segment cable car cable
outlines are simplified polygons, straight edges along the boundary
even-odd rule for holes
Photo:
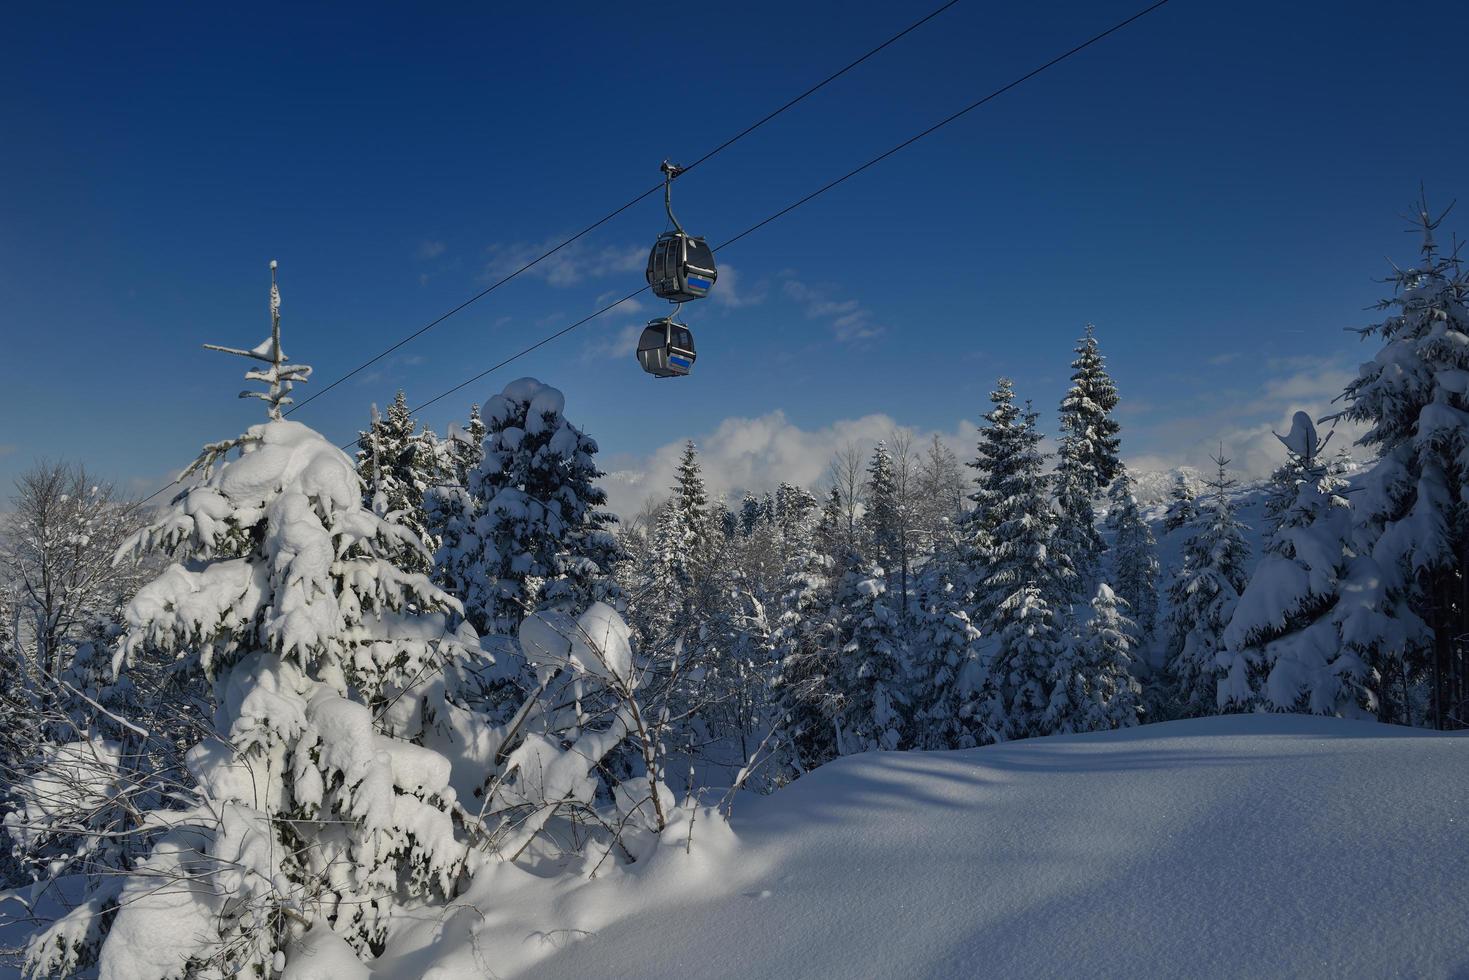
[[[936,123],[753,225],[715,247],[715,251],[729,246],[891,156],[955,121],[972,111],[1086,49],[1167,4],[1170,0],[1157,1],[955,112]],[[648,290],[650,286],[643,286],[624,297],[547,336],[487,369],[410,409],[413,414],[435,403],[596,318]],[[175,484],[176,479],[138,502],[145,503]],[[340,447],[345,450],[358,442],[354,438]],[[661,188],[661,184],[642,195],[650,194]]]
[[[1148,14],[1167,4],[1171,0],[1157,0],[1152,4],[1014,80],[982,97],[866,162],[733,236],[714,248],[715,252],[724,249],[880,162],[966,115],[970,112],[1133,23]],[[576,329],[647,290],[649,285],[639,289],[505,359],[488,369],[409,410],[415,413],[548,343]],[[344,449],[354,444],[356,439],[343,445]]]
[[[283,414],[288,416],[460,312],[650,196],[663,189],[665,185],[661,183],[644,191],[624,204],[515,270],[471,297],[287,409]],[[958,3],[961,0],[948,1],[860,56],[710,150],[690,164],[681,168],[679,173],[685,173],[703,163],[764,125]]]

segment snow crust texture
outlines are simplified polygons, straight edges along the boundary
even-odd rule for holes
[[[839,759],[775,794],[735,808],[736,846],[701,841],[696,825],[692,857],[677,849],[603,879],[574,883],[521,879],[516,903],[443,913],[400,934],[374,977],[462,976],[479,957],[500,976],[669,978],[1182,976],[1199,977],[1446,977],[1469,971],[1469,903],[1458,900],[1469,866],[1460,802],[1469,792],[1469,739],[1409,729],[1303,716],[1249,715],[1206,718],[1082,736],[1051,737],[947,753],[872,753]],[[484,874],[466,898],[506,892]],[[504,866],[496,876],[524,874]]]

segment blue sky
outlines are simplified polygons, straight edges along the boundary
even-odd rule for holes
[[[1465,135],[1447,39],[1464,35],[1469,14],[1452,2],[1420,3],[1410,18],[1381,3],[1172,2],[1164,9],[728,249],[716,298],[684,308],[701,350],[694,378],[658,383],[636,369],[627,337],[657,309],[616,311],[427,411],[436,430],[515,377],[529,373],[568,392],[568,415],[598,438],[610,467],[661,481],[671,444],[691,436],[707,444],[717,487],[815,477],[832,443],[900,425],[963,445],[997,375],[1008,374],[1052,421],[1075,337],[1093,320],[1122,393],[1125,454],[1146,465],[1197,461],[1221,439],[1249,470],[1269,465],[1269,429],[1296,407],[1320,408],[1370,350],[1341,329],[1365,322],[1390,258],[1413,256],[1400,217],[1422,183],[1443,204],[1464,192]],[[199,349],[202,342],[253,345],[266,333],[267,260],[280,259],[287,349],[326,382],[486,286],[506,264],[578,229],[655,181],[660,159],[690,160],[937,4],[756,3],[689,9],[662,23],[646,7],[604,4],[408,7],[367,4],[262,8],[26,5],[9,12],[0,47],[0,319],[1,486],[39,455],[77,459],[137,490],[150,490],[200,446],[258,420],[259,403],[238,401],[240,363]],[[675,202],[686,227],[717,242],[1142,6],[1119,0],[1003,5],[967,0],[678,182]],[[643,256],[664,219],[652,197],[535,274],[523,276],[295,416],[344,441],[400,386],[415,404],[640,285]]]

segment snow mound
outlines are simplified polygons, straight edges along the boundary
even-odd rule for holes
[[[1461,802],[1469,793],[1469,739],[1408,729],[1302,716],[1248,715],[1155,725],[1104,734],[1046,738],[949,753],[877,753],[843,758],[770,796],[737,804],[731,842],[715,821],[696,823],[688,854],[675,827],[651,858],[589,880],[545,880],[506,865],[491,865],[454,908],[403,923],[374,977],[458,976],[490,964],[496,975],[779,978],[826,976],[936,977],[1163,976],[1448,976],[1469,969],[1469,906],[1461,898],[1469,861]]]

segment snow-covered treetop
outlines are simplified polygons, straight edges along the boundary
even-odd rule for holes
[[[267,649],[308,666],[324,658],[348,660],[357,638],[354,628],[369,616],[385,617],[411,603],[422,609],[458,609],[458,602],[420,575],[403,573],[381,557],[423,547],[410,530],[363,507],[361,485],[350,458],[312,429],[285,419],[251,427],[238,441],[242,455],[209,472],[204,481],[181,494],[157,521],[129,539],[122,551],[166,551],[177,561],[156,580],[139,591],[127,610],[128,635],[121,651],[130,655],[144,641],[169,649],[197,647],[204,671],[211,674],[213,661],[238,649]]]

